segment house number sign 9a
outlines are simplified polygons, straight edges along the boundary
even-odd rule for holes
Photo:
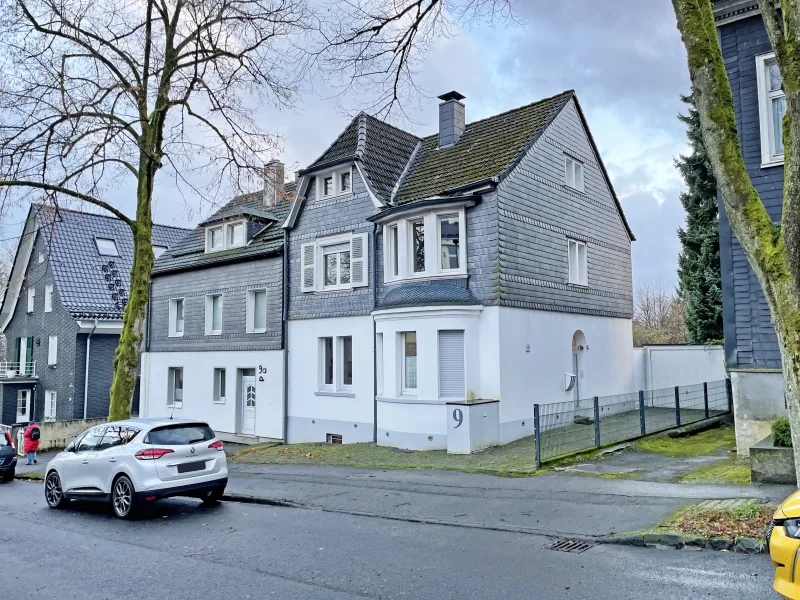
[[[454,409],[452,414],[453,420],[457,423],[454,428],[454,429],[459,427],[462,425],[463,421],[463,413],[461,409],[459,408],[455,408],[457,409]]]
[[[258,368],[259,376],[258,381],[260,382],[264,382],[264,379],[263,375],[267,373],[267,368],[259,364]]]

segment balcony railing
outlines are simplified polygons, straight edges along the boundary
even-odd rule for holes
[[[0,379],[11,379],[17,377],[23,377],[27,378],[36,377],[36,362],[14,362],[9,361],[5,362],[0,362]]]

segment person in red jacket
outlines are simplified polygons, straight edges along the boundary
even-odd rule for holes
[[[40,431],[34,419],[29,424],[24,433],[24,451],[27,455],[27,465],[37,464],[36,453],[38,451],[39,445]]]

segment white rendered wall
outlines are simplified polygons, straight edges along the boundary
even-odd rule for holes
[[[671,387],[697,384],[725,379],[727,375],[724,358],[724,348],[719,345],[709,346],[693,345],[691,346],[653,346],[644,348],[645,389],[659,389]]]
[[[572,341],[573,335],[578,329],[584,333],[588,349],[583,351],[578,376],[582,398],[628,393],[634,390],[634,367],[631,320],[605,317],[504,307],[500,307],[499,323],[500,327],[501,400],[500,405],[501,441],[509,441],[502,434],[502,423],[532,419],[533,405],[574,400],[573,391],[565,391],[565,373],[573,372]]]
[[[256,374],[256,395],[255,436],[282,439],[283,415],[283,351],[220,351],[216,352],[169,352],[143,353],[140,407],[141,417],[167,417],[173,414],[173,408],[167,406],[168,372],[169,367],[183,367],[184,390],[182,407],[174,410],[175,418],[195,418],[207,421],[214,431],[235,434],[240,420],[238,413],[242,406],[237,397],[239,388],[237,369],[254,369]],[[215,368],[226,368],[226,400],[225,404],[213,402],[213,374]]]
[[[342,434],[344,443],[372,441],[373,437],[374,407],[373,318],[368,316],[290,320],[287,327],[288,345],[289,400],[288,404],[289,422],[288,443],[311,442],[325,442],[327,433]],[[353,336],[353,384],[347,395],[328,395],[320,391],[320,374],[319,337]]]

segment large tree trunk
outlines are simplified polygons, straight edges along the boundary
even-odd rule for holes
[[[152,246],[152,220],[151,211],[153,188],[156,167],[148,157],[143,155],[140,161],[140,174],[137,192],[137,210],[136,219],[132,224],[134,256],[130,277],[130,291],[128,301],[124,311],[123,328],[114,361],[114,376],[110,392],[109,421],[126,419],[130,417],[136,378],[139,372],[141,347],[144,336],[152,266],[154,261]]]
[[[797,289],[800,278],[800,252],[787,252],[787,247],[800,247],[795,240],[800,237],[800,216],[797,212],[797,199],[800,188],[800,85],[800,50],[796,50],[798,5],[794,0],[782,2],[786,19],[781,21],[772,2],[762,2],[762,12],[783,76],[788,110],[784,119],[785,177],[782,225],[773,224],[747,173],[739,144],[734,111],[733,97],[723,61],[710,1],[706,0],[672,0],[685,47],[704,139],[730,223],[762,288],[770,310],[781,353],[786,398],[791,426],[795,460],[800,486],[800,400],[797,395],[800,378],[800,296]]]

